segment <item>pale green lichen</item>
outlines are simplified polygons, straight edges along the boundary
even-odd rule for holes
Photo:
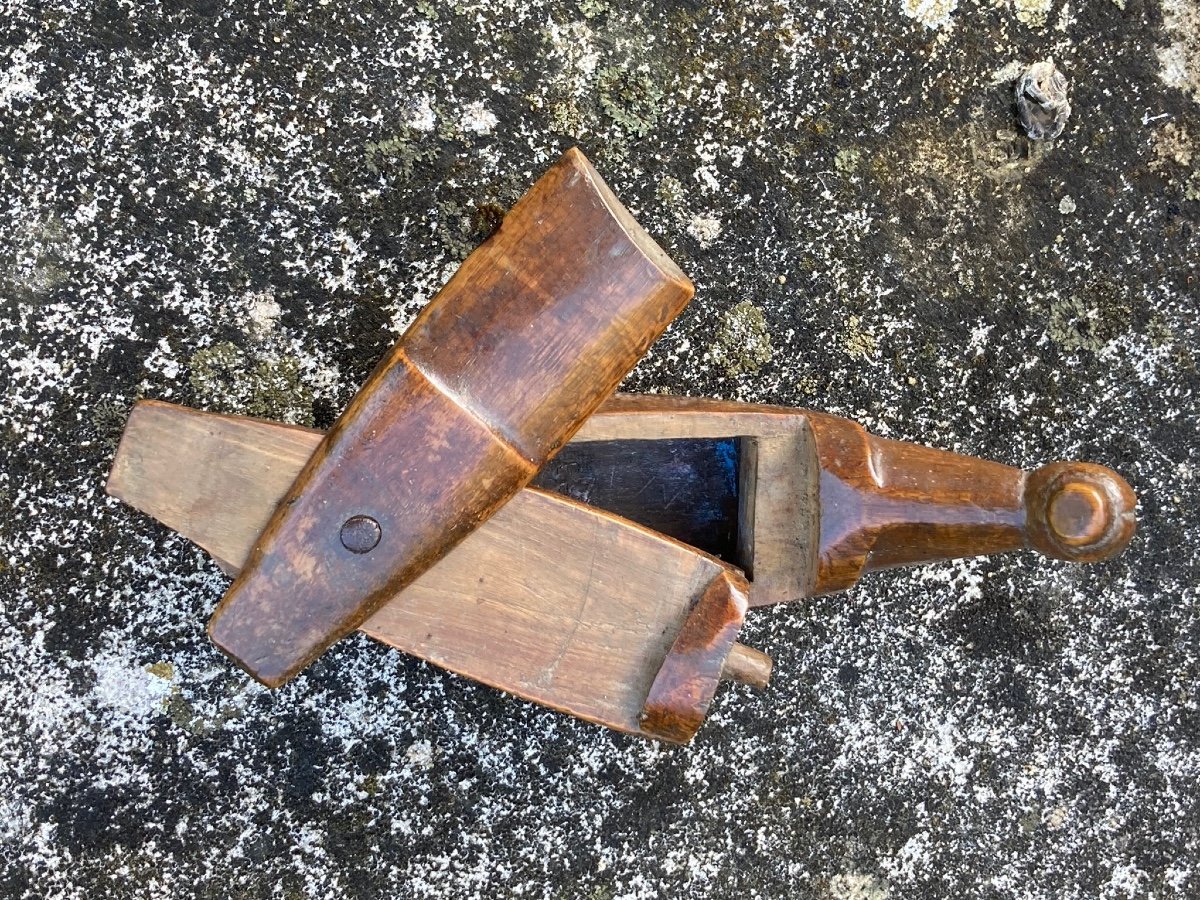
[[[901,11],[907,16],[921,23],[927,28],[934,30],[950,24],[952,15],[957,7],[958,0],[900,0]]]
[[[92,408],[89,416],[97,438],[100,444],[114,450],[118,444],[129,415],[129,403],[105,399],[95,404]]]
[[[1132,310],[1127,300],[1122,297],[1118,286],[1106,280],[1100,280],[1089,285],[1081,295],[1055,300],[1050,306],[1047,333],[1060,348],[1069,353],[1081,351],[1098,352],[1129,329],[1131,322]]]
[[[408,126],[404,126],[391,137],[367,143],[364,147],[367,169],[373,174],[395,173],[405,178],[410,177],[418,163],[435,158],[437,150],[431,145],[422,145],[425,132]]]
[[[1200,167],[1192,166],[1200,155],[1195,142],[1185,126],[1172,123],[1167,123],[1152,136],[1154,157],[1149,164],[1149,170],[1162,174],[1170,181],[1177,183],[1182,187],[1185,199],[1193,201],[1200,200]]]
[[[769,330],[763,311],[749,300],[743,300],[725,313],[717,333],[714,354],[717,361],[728,374],[733,376],[755,372],[771,360],[773,353]]]
[[[235,702],[222,703],[215,716],[207,717],[200,713],[186,697],[178,685],[173,685],[170,694],[164,701],[164,711],[175,725],[191,734],[200,736],[212,734],[222,729],[226,723],[244,715],[244,709]]]
[[[174,665],[169,661],[160,661],[146,666],[146,671],[151,674],[163,680],[172,681],[175,675]]]
[[[1152,139],[1154,158],[1149,164],[1150,171],[1162,171],[1170,168],[1172,164],[1183,167],[1188,167],[1197,153],[1194,141],[1185,125],[1168,122],[1153,134]]]
[[[686,190],[682,182],[673,176],[667,175],[660,180],[656,190],[656,196],[667,210],[677,217],[683,216],[686,209]]]
[[[887,882],[874,875],[856,872],[835,875],[829,882],[829,895],[832,900],[887,900],[889,893],[889,886]]]
[[[847,321],[847,331],[843,338],[843,347],[846,353],[854,359],[865,360],[874,358],[878,351],[878,343],[875,337],[864,325],[860,316],[850,315]]]
[[[451,200],[437,203],[438,214],[436,229],[439,240],[455,258],[463,260],[481,243],[499,228],[506,214],[506,208],[494,199],[470,206]]]
[[[35,227],[8,235],[14,252],[13,261],[0,270],[0,289],[24,297],[36,297],[43,296],[68,277],[62,261],[67,257],[67,231],[61,219],[51,215],[42,222],[40,227]]]
[[[312,389],[302,381],[300,361],[292,356],[267,356],[257,359],[248,358],[245,352],[230,342],[223,342],[195,352],[190,361],[190,384],[196,396],[197,404],[205,408],[310,426],[314,425],[312,406],[314,397]]]
[[[1045,26],[1051,7],[1051,0],[1012,0],[1012,8],[1017,19],[1023,23],[1033,28],[1041,28]]]
[[[604,67],[598,71],[597,78],[600,106],[607,117],[626,134],[635,137],[644,137],[653,129],[661,114],[664,91],[645,64],[635,68],[616,66]]]
[[[804,373],[796,378],[795,383],[795,389],[801,396],[808,397],[816,397],[821,388],[821,382],[811,373]]]
[[[610,11],[610,5],[604,0],[582,0],[578,7],[585,18],[592,19],[601,16]]]
[[[587,135],[598,122],[599,116],[594,103],[595,76],[600,57],[595,34],[587,22],[578,21],[565,24],[550,23],[543,33],[548,58],[554,65],[553,75],[541,85],[539,92],[526,97],[534,109],[546,109],[553,130],[576,137]]]
[[[598,136],[604,139],[593,147],[595,157],[617,163],[629,157],[632,141],[650,135],[663,114],[668,83],[679,72],[678,66],[658,53],[648,54],[636,17],[623,16],[606,4],[594,1],[583,10],[590,22],[550,23],[543,33],[548,57],[557,69],[537,94],[526,97],[533,108],[546,111],[553,130],[575,137]]]
[[[843,148],[836,153],[834,161],[835,168],[841,175],[846,176],[854,174],[858,169],[861,163],[862,157],[861,151],[855,148]]]

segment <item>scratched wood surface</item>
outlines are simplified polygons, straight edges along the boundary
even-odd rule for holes
[[[619,203],[580,151],[569,150],[510,211],[497,231],[469,256],[373,373],[296,476],[209,624],[212,640],[256,678],[271,687],[284,683],[497,512],[573,434],[630,370],[692,296],[692,284]]]
[[[569,486],[575,477],[601,500],[616,498],[636,517],[639,492],[657,516],[658,496],[633,487],[657,480],[648,468],[631,467],[632,452],[660,434],[670,452],[646,455],[645,463],[666,466],[665,482],[677,483],[685,442],[739,440],[737,530],[759,604],[851,586],[865,571],[962,555],[1030,548],[1062,558],[1090,562],[1120,551],[1133,533],[1135,499],[1123,479],[1104,467],[1081,463],[1051,463],[1031,473],[978,459],[874,437],[853,422],[817,413],[701,400],[617,396],[603,406],[576,440],[591,452],[571,455],[546,480]],[[711,557],[542,491],[525,490],[490,523],[419,580],[420,590],[395,596],[362,627],[379,640],[514,693],[619,729],[671,739],[698,726],[711,696],[694,685],[715,686],[714,670],[751,683],[765,683],[770,661],[748,648],[720,643],[737,615],[711,615],[713,609],[731,610],[748,587]],[[320,440],[318,432],[147,401],[135,407],[115,461],[108,490],[198,542],[232,574],[238,570],[273,509]],[[723,606],[710,597],[689,624],[687,609],[715,590]],[[680,665],[680,658],[707,647],[707,662]]]
[[[364,622],[360,629],[375,639],[492,686],[614,729],[671,741],[688,741],[700,724],[722,676],[764,686],[771,668],[765,655],[733,643],[746,609],[745,578],[713,558],[631,523],[548,492],[526,488],[450,553]],[[320,440],[320,433],[243,418],[203,413],[149,400],[134,407],[107,486],[111,494],[152,515],[209,551],[230,574],[237,573],[272,511]],[[694,608],[706,597],[654,699],[654,715],[643,722],[643,708]],[[714,606],[723,612],[719,620],[710,617]]]

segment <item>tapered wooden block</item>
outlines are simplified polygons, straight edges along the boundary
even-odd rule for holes
[[[1108,468],[1085,463],[1052,463],[1032,472],[870,435],[854,422],[808,411],[683,398],[618,396],[605,403],[536,483],[701,542],[717,534],[718,550],[748,574],[749,583],[721,562],[610,514],[527,488],[490,521],[364,623],[362,630],[379,640],[494,686],[614,728],[664,740],[684,741],[699,727],[720,677],[762,685],[770,674],[770,658],[733,642],[747,603],[763,605],[849,587],[866,571],[951,557],[1031,548],[1066,559],[1093,562],[1119,553],[1133,535],[1135,498],[1125,482]],[[231,573],[239,569],[277,503],[321,440],[317,432],[148,401],[135,407],[112,469],[108,490],[199,543]]]
[[[627,373],[692,296],[692,284],[628,214],[578,149],[565,154],[512,209],[497,232],[473,252],[376,369],[300,471],[263,530],[209,626],[213,641],[262,683],[276,687],[292,677],[334,641],[347,634],[500,509],[573,434]]]

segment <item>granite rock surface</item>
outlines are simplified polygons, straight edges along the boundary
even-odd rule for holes
[[[0,4],[0,848],[0,897],[732,897],[1071,900],[1196,897],[1200,892],[1200,601],[1197,404],[1200,294],[1200,17],[1192,0],[891,0],[798,4],[733,0],[440,3],[10,1]],[[766,694],[727,686],[691,747],[663,748],[560,717],[355,637],[275,694],[252,685],[208,644],[202,626],[228,582],[199,549],[104,495],[103,484],[128,408],[140,396],[326,427],[401,330],[537,175],[569,145],[581,145],[621,197],[697,283],[698,298],[630,377],[624,388],[809,406],[858,419],[877,433],[1028,466],[1066,457],[1109,463],[1140,492],[1140,534],[1118,561],[1080,568],[1023,554],[871,576],[852,592],[753,613],[743,639],[776,657],[776,678]],[[1068,79],[1072,116],[1057,140],[1031,143],[1017,123],[1012,84],[1031,63],[1051,58]]]

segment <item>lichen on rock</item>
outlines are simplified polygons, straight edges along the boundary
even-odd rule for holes
[[[618,128],[631,137],[645,137],[656,124],[660,115],[664,90],[647,63],[641,63],[635,66],[626,65],[606,66],[597,71],[597,87],[600,106],[606,115]]]
[[[303,381],[301,362],[295,357],[270,353],[256,359],[231,342],[222,342],[197,351],[191,358],[189,380],[198,406],[215,411],[229,412],[309,426],[313,426],[313,390]]]
[[[901,9],[905,15],[916,20],[929,29],[937,29],[948,25],[958,5],[958,0],[901,0]]]
[[[1069,353],[1084,351],[1098,353],[1127,330],[1131,324],[1132,309],[1120,286],[1108,279],[1102,277],[1089,282],[1082,294],[1055,299],[1050,305],[1047,332],[1057,345]]]
[[[713,352],[716,360],[728,375],[735,376],[756,372],[769,362],[773,355],[770,333],[763,311],[751,301],[743,300],[724,313],[717,331]]]

